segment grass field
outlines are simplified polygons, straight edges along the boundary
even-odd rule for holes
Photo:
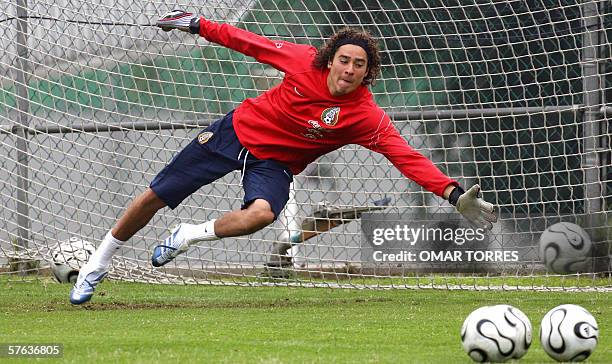
[[[583,306],[594,314],[600,326],[600,342],[589,363],[612,363],[612,293],[516,292],[483,292],[428,290],[352,290],[270,287],[248,288],[233,287],[156,285],[116,282],[103,282],[91,304],[81,307],[72,307],[67,301],[69,286],[44,281],[17,283],[0,280],[0,343],[60,343],[64,345],[64,354],[62,359],[38,359],[39,362],[110,363],[194,362],[211,363],[465,363],[471,362],[460,346],[459,329],[466,315],[478,306],[505,303],[513,305],[526,312],[534,327],[534,344],[521,362],[530,363],[553,362],[542,350],[537,339],[540,320],[549,309],[563,303],[575,303]],[[0,358],[0,362],[20,362],[20,360]]]

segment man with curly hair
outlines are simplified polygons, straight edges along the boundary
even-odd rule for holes
[[[293,176],[319,157],[348,144],[356,144],[382,154],[408,178],[454,205],[461,214],[480,227],[489,228],[496,219],[493,205],[480,199],[478,185],[465,192],[457,182],[444,175],[432,162],[409,146],[395,128],[388,115],[375,103],[368,86],[373,83],[380,71],[381,61],[376,40],[365,31],[347,28],[339,30],[319,50],[312,46],[272,40],[226,24],[219,24],[180,10],[174,10],[159,20],[157,25],[166,31],[177,29],[199,35],[210,41],[252,57],[284,73],[283,82],[255,98],[246,99],[235,109],[203,131],[172,160],[153,180],[147,190],[134,199],[84,267],[70,295],[73,305],[90,301],[96,286],[105,276],[114,252],[150,221],[158,210],[167,206],[174,209],[187,197],[204,185],[208,184],[235,170],[242,170],[241,182],[245,193],[243,207],[199,225],[182,223],[172,230],[171,235],[153,250],[152,264],[157,267],[163,266],[197,242],[251,234],[270,224],[279,216],[287,201]]]

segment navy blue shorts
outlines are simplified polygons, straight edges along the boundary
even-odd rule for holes
[[[224,118],[216,121],[202,132],[172,159],[172,160],[151,182],[150,187],[171,209],[175,208],[186,198],[203,186],[209,184],[235,170],[243,170],[242,184],[245,192],[243,209],[247,207],[256,199],[263,199],[270,203],[276,219],[288,201],[290,184],[293,180],[293,176],[288,167],[281,163],[271,160],[261,160],[248,153],[238,140],[233,127],[233,112],[229,112]]]

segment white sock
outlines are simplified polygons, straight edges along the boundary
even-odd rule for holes
[[[93,270],[100,269],[106,269],[110,265],[113,256],[117,251],[125,242],[117,239],[112,235],[110,229],[100,245],[94,253],[90,258],[87,264],[89,268]]]
[[[183,234],[189,245],[191,245],[201,241],[208,241],[219,240],[220,238],[215,235],[214,226],[216,219],[213,219],[204,223],[196,225],[183,223],[181,229]]]

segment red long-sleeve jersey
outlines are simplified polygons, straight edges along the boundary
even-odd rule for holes
[[[309,164],[322,155],[348,144],[357,144],[383,155],[406,176],[440,197],[448,185],[457,183],[445,175],[428,159],[408,145],[395,128],[387,114],[375,103],[369,89],[363,85],[353,92],[339,97],[332,96],[327,85],[328,70],[317,69],[312,65],[317,50],[311,46],[272,40],[227,24],[218,24],[201,17],[200,22],[200,36],[210,41],[252,57],[262,63],[270,65],[286,75],[280,84],[255,98],[246,99],[234,112],[233,125],[240,143],[259,159],[271,159],[287,165],[294,174],[298,174]]]

